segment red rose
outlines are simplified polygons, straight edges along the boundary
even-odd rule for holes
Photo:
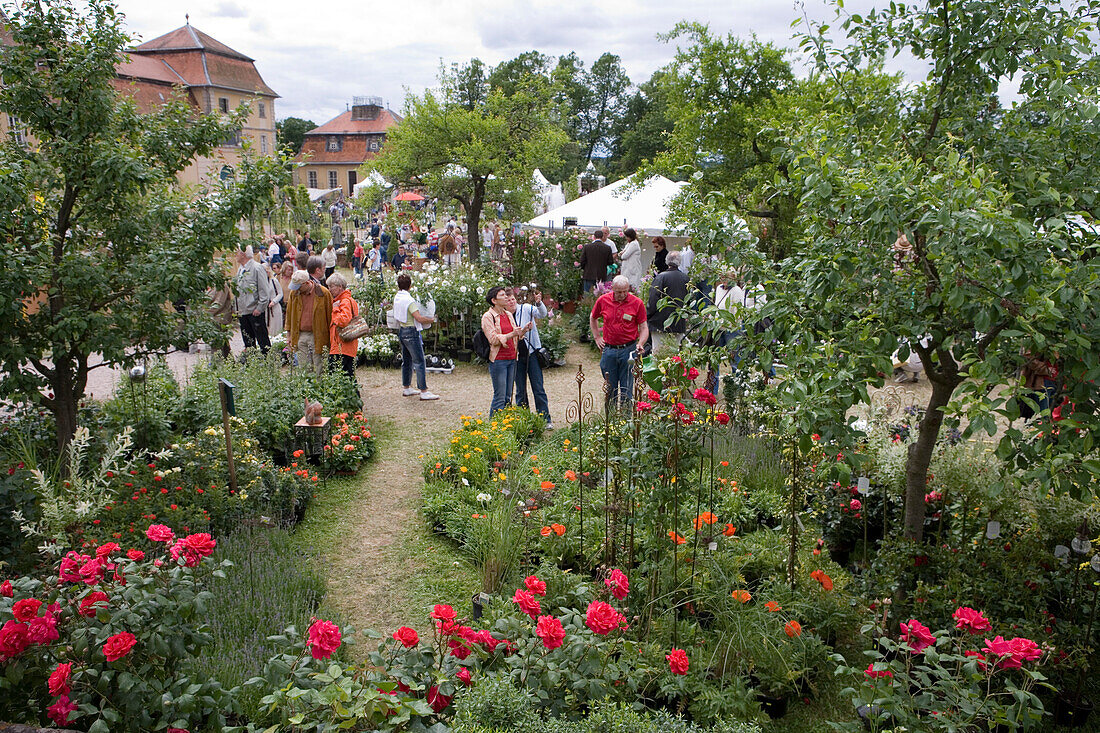
[[[869,663],[869,664],[865,671],[865,675],[871,679],[884,678],[892,678],[893,676],[892,672],[888,669],[876,670],[874,663]]]
[[[77,706],[72,702],[67,694],[62,696],[52,705],[47,710],[47,716],[59,726],[65,726],[68,722],[68,717],[71,712],[75,711]]]
[[[105,561],[111,554],[120,550],[120,546],[114,542],[110,542],[99,546],[96,550],[96,557],[102,561]]]
[[[653,389],[648,389],[646,395],[647,399],[651,402],[658,403],[661,399],[661,395]]]
[[[0,586],[0,596],[11,598],[13,597],[13,588],[12,584],[10,580],[5,580]]]
[[[609,604],[599,601],[594,601],[589,606],[586,613],[586,626],[596,634],[605,635],[618,628],[625,618]]]
[[[0,661],[17,656],[23,652],[30,644],[29,628],[26,624],[13,620],[8,620],[0,630]]]
[[[201,557],[208,557],[215,549],[216,543],[208,533],[195,533],[187,536],[180,541],[187,548],[193,551]]]
[[[131,549],[126,552],[128,558],[133,561],[140,561],[145,558],[145,554],[143,551],[135,549]]]
[[[629,591],[629,582],[627,576],[619,569],[613,569],[604,581],[605,585],[609,588],[612,594],[616,599],[621,600],[625,598]]]
[[[174,532],[166,526],[162,524],[150,525],[146,531],[147,538],[154,542],[172,542],[175,538]]]
[[[456,673],[456,677],[463,682],[464,685],[468,687],[472,685],[472,680],[470,672],[468,668],[462,667]]]
[[[687,370],[687,377],[691,380],[696,379],[699,375],[699,371],[696,367],[692,367]]]
[[[565,632],[560,620],[552,616],[544,615],[538,618],[535,634],[540,638],[547,649],[550,650],[560,647],[565,637]]]
[[[413,648],[418,644],[419,640],[417,632],[413,629],[409,627],[403,626],[393,633],[393,638],[400,642],[406,648]]]
[[[443,621],[453,621],[456,617],[456,613],[450,605],[442,604],[435,605],[431,614],[431,618]]]
[[[184,566],[189,567],[194,567],[201,563],[202,557],[197,551],[185,544],[185,540],[181,539],[172,546],[169,553],[173,561],[178,562],[182,557]]]
[[[715,395],[706,389],[701,388],[697,388],[693,394],[694,399],[703,402],[708,405],[713,406],[717,404],[717,399]]]
[[[727,425],[730,421],[730,417],[727,413],[723,412],[717,412],[714,417],[717,422],[723,425]]]
[[[670,653],[666,656],[666,660],[668,660],[671,672],[677,675],[686,675],[689,667],[689,661],[685,651],[683,649],[673,648]]]
[[[987,631],[991,629],[991,625],[988,619],[980,612],[968,607],[960,607],[954,612],[953,617],[956,621],[956,629],[965,629],[972,634],[979,634]]]
[[[58,665],[48,678],[48,689],[51,696],[59,696],[69,694],[70,690],[69,682],[71,677],[71,663],[63,663]]]
[[[314,620],[308,631],[308,640],[312,656],[317,659],[324,659],[329,657],[341,646],[341,635],[339,627],[330,622],[322,620]]]
[[[526,589],[535,595],[544,596],[546,595],[546,583],[532,575],[525,578],[524,582]]]
[[[644,401],[638,401],[636,404],[636,411],[644,413],[651,411],[653,406],[651,403]]]
[[[436,713],[440,713],[447,708],[451,701],[453,696],[448,696],[441,693],[436,685],[429,688],[426,698],[429,704]]]
[[[122,632],[107,639],[102,648],[105,656],[107,660],[113,662],[129,654],[136,643],[136,637],[132,634],[128,632]]]
[[[79,568],[78,574],[83,582],[89,585],[93,585],[101,580],[105,570],[105,564],[97,558],[92,558]]]
[[[59,576],[60,580],[64,582],[81,582],[82,579],[79,573],[80,568],[91,559],[89,556],[79,554],[71,550],[62,560],[60,565]]]
[[[538,616],[541,611],[540,603],[535,599],[533,592],[517,589],[513,597],[512,601],[518,605],[522,611],[534,619]]]
[[[96,606],[100,604],[107,605],[109,598],[105,592],[99,591],[94,591],[81,600],[79,606],[79,612],[82,616],[89,617],[94,617],[97,611]]]
[[[925,648],[935,643],[935,639],[928,628],[915,619],[911,619],[908,623],[900,623],[901,632],[901,640],[909,645],[913,651],[919,653]]]
[[[12,612],[16,620],[23,622],[28,622],[38,616],[38,611],[42,604],[41,600],[35,599],[24,599],[14,603],[12,608]]]
[[[45,645],[59,638],[59,634],[56,628],[57,621],[56,616],[50,615],[40,617],[36,617],[30,621],[28,631],[29,640],[34,644]]]

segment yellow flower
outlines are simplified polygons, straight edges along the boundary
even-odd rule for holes
[[[464,473],[468,472],[468,468],[465,466],[461,466],[459,470]]]

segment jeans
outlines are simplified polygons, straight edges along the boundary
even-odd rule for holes
[[[596,285],[598,281],[594,280],[588,280],[586,279],[582,281],[583,283],[583,293],[587,293],[591,292]]]
[[[243,341],[246,348],[251,348],[258,345],[262,353],[266,354],[270,348],[270,340],[264,315],[255,316],[249,313],[238,316]]]
[[[630,344],[619,348],[605,347],[602,353],[600,361],[600,370],[607,382],[607,403],[610,408],[617,403],[621,406],[627,406],[631,402],[633,390],[633,377],[631,356],[634,352],[634,345]]]
[[[512,389],[515,381],[517,360],[498,360],[489,363],[489,371],[493,388],[493,396],[489,413],[490,417],[498,410],[507,406],[510,401]]]
[[[536,356],[529,354],[527,358],[520,358],[517,365],[515,379],[515,405],[528,408],[527,389],[527,382],[530,381],[536,412],[544,417],[547,423],[551,422],[547,397],[544,386],[544,382],[542,369]]]
[[[352,264],[355,274],[362,276],[362,257],[352,257]]]
[[[402,385],[406,388],[410,388],[414,367],[416,371],[417,387],[422,391],[427,391],[426,376],[426,363],[423,347],[422,337],[415,327],[401,327],[398,331],[398,336],[401,344],[402,360]]]

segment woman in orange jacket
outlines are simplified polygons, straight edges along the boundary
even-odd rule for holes
[[[349,324],[351,320],[359,315],[359,306],[347,288],[347,280],[339,273],[334,273],[326,279],[326,285],[333,298],[333,308],[329,342],[330,370],[334,371],[340,367],[355,383],[355,361],[358,351],[358,339],[346,342],[339,337],[339,331]]]

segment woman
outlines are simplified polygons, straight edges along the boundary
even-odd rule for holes
[[[285,291],[279,278],[273,274],[271,267],[265,264],[264,268],[268,278],[268,293],[270,297],[266,317],[269,338],[273,337],[282,332],[284,327],[283,308],[284,295]]]
[[[288,261],[283,263],[279,271],[278,277],[280,285],[284,294],[284,306],[285,304],[285,294],[289,292],[289,287],[295,268],[295,263]]]
[[[621,273],[630,281],[632,290],[640,292],[641,283],[645,270],[642,260],[642,255],[636,232],[633,228],[627,228],[622,231],[626,242],[620,254],[621,268]]]
[[[325,269],[325,276],[326,280],[334,273],[337,263],[337,255],[334,243],[330,240],[322,252],[321,255]]]
[[[401,344],[402,356],[402,372],[403,396],[419,395],[421,400],[436,400],[440,398],[428,390],[426,382],[426,366],[421,333],[423,326],[435,322],[434,316],[426,316],[421,313],[421,305],[410,295],[411,279],[408,273],[402,272],[397,277],[398,290],[394,298],[393,307],[394,317],[398,324],[398,336]],[[416,369],[417,389],[411,387],[412,374]]]
[[[352,263],[355,276],[362,280],[364,250],[360,240],[356,240],[356,244],[353,253]]]
[[[655,250],[654,265],[654,269],[657,274],[665,271],[669,268],[666,263],[666,259],[668,252],[665,240],[662,236],[656,236],[651,240]]]
[[[536,410],[545,420],[547,430],[554,430],[549,410],[548,399],[544,385],[543,372],[537,353],[542,346],[537,326],[537,320],[547,318],[548,311],[542,299],[542,293],[536,288],[529,291],[526,287],[521,289],[521,296],[526,301],[515,306],[514,315],[516,324],[522,327],[531,324],[527,333],[520,343],[515,383],[515,402],[517,406],[528,408],[527,382],[530,382]]]
[[[490,407],[490,417],[509,403],[515,380],[518,355],[518,342],[531,329],[531,322],[521,328],[516,326],[512,316],[515,306],[515,299],[511,288],[504,286],[494,286],[486,293],[486,299],[491,307],[483,315],[481,321],[483,331],[490,345],[489,370],[493,388],[493,396]]]
[[[358,351],[359,340],[344,341],[338,333],[359,315],[359,306],[347,288],[347,281],[341,273],[334,273],[326,279],[325,284],[333,299],[332,314],[329,337],[329,368],[331,372],[341,368],[356,387],[355,370],[355,361]]]

